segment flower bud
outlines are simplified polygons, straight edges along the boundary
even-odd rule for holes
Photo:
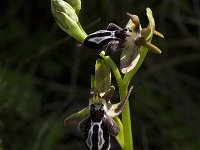
[[[81,0],[66,0],[66,2],[70,4],[74,9],[75,10],[77,15],[79,15],[79,12],[81,8]]]
[[[87,35],[82,28],[79,22],[79,21],[78,17],[73,7],[69,4],[63,0],[51,0],[51,8],[52,14],[53,14],[56,21],[60,28],[71,36],[76,39],[82,43],[87,36]]]

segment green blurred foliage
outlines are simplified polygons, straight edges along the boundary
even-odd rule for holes
[[[0,73],[0,93],[1,97],[0,102],[1,108],[2,110],[7,109],[12,109],[10,110],[15,111],[18,113],[22,115],[27,116],[34,110],[39,106],[40,102],[40,95],[36,92],[34,92],[33,88],[31,85],[32,79],[28,76],[23,75],[16,72],[11,71],[1,68]]]
[[[64,33],[56,24],[50,9],[50,1],[41,1],[37,0],[33,1],[18,0],[16,1],[0,1],[0,10],[0,74],[0,150],[79,150],[83,149],[84,143],[75,126],[63,127],[63,121],[66,116],[74,112],[87,105],[88,101],[91,74],[94,74],[94,68],[95,62],[99,57],[97,53],[82,46],[78,46],[76,41]],[[135,150],[195,150],[200,149],[200,92],[200,82],[199,77],[200,55],[199,51],[200,45],[200,25],[199,20],[200,16],[199,12],[200,4],[198,0],[170,0],[166,1],[152,0],[151,1],[145,0],[122,0],[118,1],[112,0],[82,0],[82,9],[80,13],[80,22],[88,34],[100,29],[104,29],[111,21],[123,27],[126,23],[128,18],[126,12],[134,13],[138,15],[143,27],[147,26],[146,7],[150,7],[153,11],[156,23],[156,29],[165,35],[165,39],[153,38],[153,43],[159,46],[163,51],[162,55],[156,55],[149,52],[144,63],[136,75],[131,84],[134,85],[134,91],[130,99]],[[119,146],[113,138],[112,149],[119,150]],[[119,64],[119,52],[113,58]],[[119,95],[115,92],[114,99],[119,99]]]
[[[149,85],[152,83],[145,83],[137,87],[136,92],[137,97],[135,100],[133,107],[136,113],[136,118],[134,122],[137,124],[136,129],[136,133],[134,134],[138,143],[139,149],[145,148],[147,146],[153,149],[171,150],[172,149],[177,150],[181,149],[186,150],[192,149],[191,150],[199,149],[200,145],[198,138],[194,138],[197,136],[196,129],[191,127],[190,123],[187,122],[184,117],[184,113],[177,110],[171,107],[170,104],[171,98],[167,98],[161,94],[156,91],[157,90],[153,91]]]

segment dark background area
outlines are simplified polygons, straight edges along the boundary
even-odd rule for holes
[[[78,42],[71,38],[58,27],[51,13],[49,0],[40,1],[38,0],[31,1],[18,0],[14,1],[0,1],[0,96],[0,150],[82,150],[84,145],[80,135],[78,133],[75,126],[63,127],[63,121],[65,117],[87,105],[89,96],[90,80],[90,75],[94,73],[94,68],[95,60],[99,57],[97,53],[89,51],[84,47],[77,46]],[[200,72],[200,0],[142,0],[82,0],[82,9],[80,15],[80,21],[85,30],[88,34],[100,29],[104,29],[111,21],[123,27],[127,23],[128,19],[126,12],[139,15],[141,21],[142,27],[146,27],[148,23],[146,15],[146,7],[150,7],[153,12],[156,23],[156,29],[165,35],[165,39],[153,38],[153,43],[161,48],[163,53],[159,55],[149,52],[142,66],[137,73],[131,83],[135,87],[130,99],[133,131],[134,146],[136,150],[200,150]],[[120,149],[115,139],[112,139],[112,149]],[[117,90],[112,99],[120,99]],[[116,62],[119,58],[119,52],[113,58]],[[116,85],[115,79],[112,84]]]

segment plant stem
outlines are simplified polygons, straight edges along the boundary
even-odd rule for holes
[[[118,142],[122,149],[123,146],[124,148],[124,138],[123,125],[119,117],[115,117],[114,120],[116,121],[120,128],[120,131],[117,137],[116,138]]]
[[[133,143],[132,132],[131,119],[130,112],[129,101],[127,101],[127,102],[122,113],[122,120],[124,135],[124,143],[125,141],[124,145],[123,150],[134,150]],[[125,86],[119,86],[120,94],[120,99],[123,100],[127,94],[128,90],[128,85],[123,85]]]
[[[122,149],[125,150],[134,150],[133,145],[132,135],[131,118],[130,113],[129,102],[127,101],[126,105],[122,113],[122,119],[124,140],[119,142],[122,144],[120,144],[121,146],[123,145]],[[123,100],[127,94],[128,92],[128,88],[129,84],[123,84],[125,83],[122,79],[120,72],[118,68],[114,62],[109,56],[105,56],[103,52],[101,52],[100,55],[108,64],[112,70],[113,73],[115,77],[118,84],[120,96],[120,99]]]
[[[127,94],[128,92],[128,90],[129,84],[131,80],[140,67],[147,53],[147,48],[143,47],[141,49],[140,58],[136,66],[133,70],[126,74],[125,75],[123,79],[122,78],[120,72],[118,68],[114,62],[109,56],[105,56],[105,53],[103,52],[100,53],[100,56],[105,60],[112,70],[118,84],[120,96],[120,99],[123,100]],[[130,112],[129,101],[127,101],[127,102],[122,113],[123,134],[123,141],[118,141],[123,150],[134,150],[132,134],[131,117]]]
[[[118,68],[114,62],[109,56],[105,56],[105,52],[102,51],[99,55],[103,58],[110,67],[111,68],[114,75],[119,86],[122,85],[122,78],[120,72]]]

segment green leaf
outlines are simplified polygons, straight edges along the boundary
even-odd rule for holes
[[[36,111],[39,105],[40,99],[41,99],[41,95],[34,89],[32,85],[33,83],[31,76],[27,75],[25,75],[12,71],[2,68],[1,67],[0,74],[0,110],[6,109],[10,109],[17,112],[25,117],[35,113],[34,111]]]
[[[63,131],[62,131],[63,129],[61,124],[57,122],[51,122],[51,124],[48,130],[49,130],[47,134],[44,138],[43,140],[45,141],[42,142],[42,146],[41,150],[54,150],[55,148],[54,146],[59,140],[62,136],[63,135]]]

